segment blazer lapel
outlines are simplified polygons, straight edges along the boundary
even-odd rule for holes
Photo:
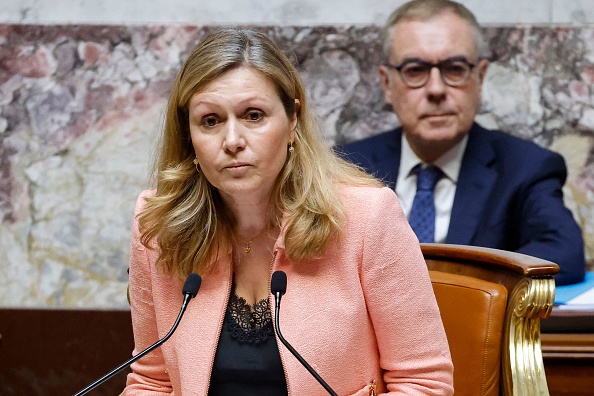
[[[455,195],[446,242],[452,244],[470,244],[477,230],[478,225],[484,211],[488,209],[486,205],[497,178],[497,172],[492,166],[495,156],[491,143],[481,132],[481,127],[475,124],[469,133],[468,142],[463,159]]]
[[[184,396],[196,396],[207,393],[214,356],[217,346],[217,342],[223,321],[231,279],[231,268],[223,265],[218,270],[203,277],[201,287],[197,295],[189,304],[176,332],[168,342],[175,343],[176,362],[180,363],[178,370]]]

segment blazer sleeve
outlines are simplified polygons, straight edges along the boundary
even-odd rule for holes
[[[133,352],[134,356],[158,341],[159,337],[152,293],[151,258],[155,253],[147,249],[140,241],[140,231],[137,217],[144,206],[147,192],[143,192],[138,198],[134,215],[131,240],[129,278],[129,285],[131,312],[135,346]],[[155,396],[160,395],[171,395],[173,391],[160,347],[152,351],[131,365],[132,373],[128,374],[126,387],[123,394],[126,396],[139,395]]]
[[[406,220],[395,193],[387,188],[382,188],[370,210],[365,232],[361,276],[367,306],[376,334],[380,356],[380,365],[384,372],[384,380],[390,395],[453,395],[453,366],[446,336],[424,258],[417,239]]]
[[[517,226],[519,245],[518,252],[542,258],[557,263],[560,268],[560,273],[554,277],[558,285],[573,283],[583,281],[585,274],[585,263],[584,246],[582,233],[570,210],[564,205],[562,188],[565,182],[567,174],[564,160],[558,153],[548,152],[545,156],[533,157],[533,163],[528,167],[529,171],[523,189],[519,192],[520,196],[519,219]]]

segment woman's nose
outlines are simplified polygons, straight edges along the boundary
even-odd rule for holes
[[[243,131],[243,127],[239,121],[235,119],[229,119],[226,124],[226,128],[225,132],[223,145],[225,150],[232,152],[239,151],[245,147],[245,140]]]

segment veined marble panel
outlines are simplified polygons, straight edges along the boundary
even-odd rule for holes
[[[149,185],[149,170],[170,86],[183,60],[207,30],[216,28],[184,25],[112,26],[0,25],[0,273],[0,306],[126,307],[127,268],[133,207],[138,193]],[[590,261],[594,254],[594,27],[553,28],[527,27],[492,27],[484,29],[494,56],[484,86],[482,109],[476,120],[488,127],[496,127],[560,152],[568,162],[569,176],[565,191],[566,202],[583,228]],[[381,58],[380,27],[370,26],[260,27],[278,41],[291,55],[302,72],[310,96],[324,122],[328,144],[343,143],[375,134],[397,125],[398,121],[384,103],[377,70]]]

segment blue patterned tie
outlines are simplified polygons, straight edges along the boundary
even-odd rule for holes
[[[435,234],[435,208],[433,190],[438,181],[443,175],[442,171],[438,168],[432,165],[423,168],[418,164],[413,170],[417,175],[417,188],[409,218],[410,225],[417,236],[420,242],[434,242]]]

